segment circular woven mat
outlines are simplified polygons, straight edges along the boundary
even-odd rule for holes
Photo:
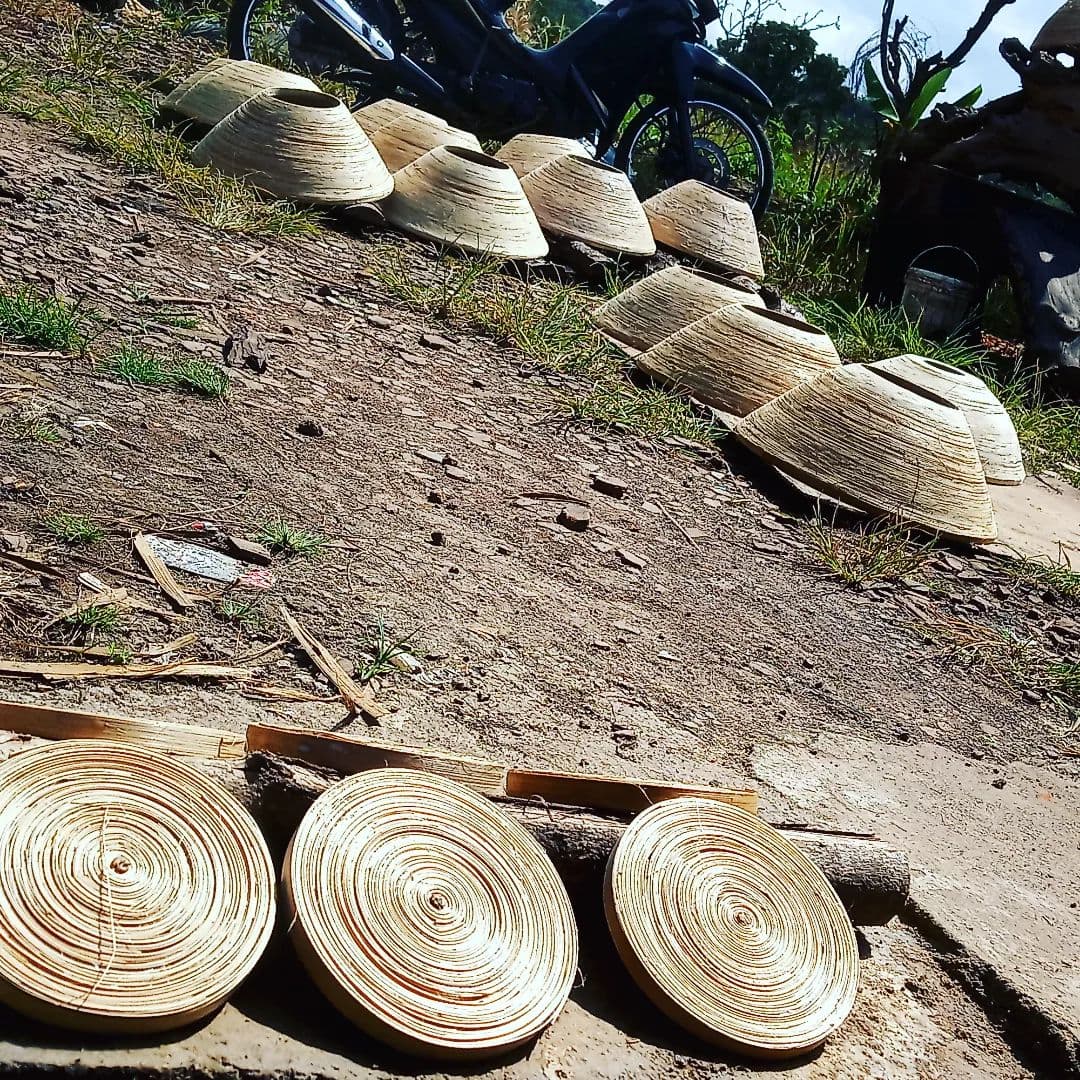
[[[816,1048],[846,1019],[857,991],[859,958],[853,928],[835,892],[818,869],[786,839],[756,817],[734,807],[699,798],[678,798],[651,806],[632,822],[610,858],[605,881],[605,908],[609,926],[623,962],[652,1001],[673,1020],[705,1039],[750,1056],[789,1057]]]
[[[191,1023],[218,1008],[256,964],[269,938],[274,920],[274,874],[268,852],[254,821],[232,797],[190,768],[169,757],[129,745],[77,739],[23,751],[0,765],[0,1000],[34,1019],[94,1032],[157,1032]]]
[[[567,998],[577,970],[577,932],[569,900],[553,865],[531,835],[480,796],[448,779],[409,770],[382,769],[349,777],[318,798],[296,832],[285,862],[285,887],[294,911],[291,933],[302,961],[333,1005],[367,1033],[399,1049],[429,1057],[454,1058],[493,1056],[526,1042],[557,1017]]]

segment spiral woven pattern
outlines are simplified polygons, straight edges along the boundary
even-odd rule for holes
[[[421,122],[446,126],[445,121],[412,105],[390,98],[384,98],[355,110],[353,115],[369,135],[404,117],[410,117]]]
[[[425,1056],[448,1059],[493,1056],[528,1041],[556,1018],[568,996],[577,968],[577,932],[567,894],[551,862],[528,833],[482,797],[445,778],[409,770],[383,769],[355,775],[332,787],[316,801],[297,830],[285,860],[285,888],[294,912],[291,934],[303,963],[335,1006],[369,1034],[397,1048]]]
[[[167,1030],[193,1022],[220,1006],[254,967],[270,936],[274,918],[274,874],[267,850],[253,819],[227,793],[175,759],[130,745],[74,739],[25,751],[0,765],[0,1000],[30,1017],[69,1027],[97,1032],[146,1032]]]
[[[217,58],[177,86],[162,102],[162,109],[186,117],[206,127],[213,127],[242,105],[259,95],[274,89],[293,89],[318,91],[316,84],[308,78],[293,72],[282,71],[256,62]]]
[[[605,879],[605,908],[609,926],[623,962],[652,1001],[675,1021],[706,1040],[754,1057],[795,1056],[817,1047],[844,1022],[854,1003],[858,982],[858,953],[854,931],[839,899],[820,871],[790,842],[758,818],[732,806],[694,797],[657,803],[634,819],[612,854]]]
[[[405,114],[377,129],[372,136],[372,141],[391,173],[395,173],[421,158],[430,151],[440,146],[460,147],[482,153],[482,148],[476,136],[469,132],[450,126],[440,118],[424,113],[417,115]]]
[[[523,133],[514,136],[496,152],[495,157],[512,167],[519,178],[531,171],[559,157],[569,154],[581,154],[584,148],[579,141],[564,137],[527,133]]]

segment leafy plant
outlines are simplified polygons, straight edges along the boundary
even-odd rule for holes
[[[105,532],[86,515],[61,512],[52,515],[44,520],[43,525],[51,533],[63,542],[73,546],[89,546],[101,542],[105,536]]]
[[[915,93],[910,103],[900,102],[887,89],[877,72],[870,58],[866,58],[862,69],[868,98],[879,116],[889,125],[912,131],[928,114],[937,97],[942,94],[954,71],[952,67],[943,67],[930,74]],[[982,86],[977,86],[951,104],[957,108],[968,108],[974,106],[982,96]]]
[[[159,356],[143,346],[129,342],[125,342],[118,346],[111,355],[106,365],[106,370],[112,374],[129,382],[149,386],[165,386],[173,381],[172,373]]]
[[[257,603],[228,597],[219,601],[218,612],[222,619],[249,633],[256,631],[262,626],[262,614]]]
[[[191,389],[210,397],[223,398],[227,396],[230,384],[229,375],[220,365],[200,358],[190,358],[182,361],[173,369],[171,375],[177,385]]]
[[[101,635],[110,634],[116,630],[119,620],[119,611],[114,604],[92,604],[81,608],[63,619],[64,624],[85,641],[91,644]]]
[[[86,343],[86,314],[76,305],[59,298],[45,295],[29,285],[0,291],[0,336],[44,349],[62,351],[82,351]]]
[[[403,669],[395,660],[408,652],[408,646],[415,640],[416,631],[398,639],[391,636],[381,616],[375,626],[371,628],[364,646],[368,661],[357,669],[357,678],[361,683],[365,683],[376,677]]]
[[[279,515],[265,522],[257,532],[256,539],[272,550],[284,554],[311,558],[321,554],[327,543],[325,538],[316,533],[292,526]]]

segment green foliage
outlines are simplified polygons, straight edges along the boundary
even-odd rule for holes
[[[46,295],[28,285],[0,291],[0,337],[44,349],[62,351],[82,351],[86,344],[87,314],[77,305],[56,297]]]
[[[64,618],[63,622],[74,634],[91,644],[101,635],[112,634],[117,628],[119,621],[119,609],[113,604],[92,604],[78,610]]]
[[[217,613],[223,620],[248,633],[257,632],[263,626],[263,616],[261,610],[256,602],[226,597],[219,602]]]
[[[149,386],[166,386],[173,381],[172,374],[161,358],[145,347],[129,342],[123,342],[111,355],[106,365],[106,370],[111,374],[128,382]]]
[[[357,666],[356,677],[361,684],[366,683],[377,677],[399,670],[406,670],[400,659],[408,652],[417,635],[416,631],[399,638],[393,637],[380,616],[376,624],[370,628],[363,646],[365,651],[365,662]]]
[[[227,396],[230,385],[229,373],[217,363],[194,357],[180,361],[171,371],[171,378],[180,387],[190,389],[209,397],[222,398]]]
[[[936,98],[942,94],[953,73],[954,68],[944,67],[931,74],[921,86],[915,87],[913,97],[910,89],[907,96],[910,100],[897,101],[886,88],[876,70],[870,57],[863,62],[863,72],[867,96],[878,114],[889,125],[912,130],[931,112]],[[982,87],[978,86],[952,103],[956,108],[969,108],[975,105],[982,95]]]
[[[102,541],[105,535],[103,530],[86,515],[61,512],[47,517],[43,523],[45,529],[62,541],[73,546],[90,546]]]
[[[318,534],[289,524],[280,514],[266,521],[259,529],[255,538],[273,551],[289,556],[314,557],[322,553],[327,543],[326,539]]]
[[[811,550],[830,575],[852,586],[863,587],[884,581],[897,581],[915,576],[923,567],[933,551],[934,540],[917,540],[908,528],[895,521],[873,521],[850,530],[838,527],[834,521],[826,521],[818,514],[808,525]]]

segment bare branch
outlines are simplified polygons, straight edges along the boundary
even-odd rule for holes
[[[975,45],[986,31],[997,14],[1005,7],[1015,2],[1015,0],[988,0],[987,4],[976,23],[970,28],[962,41],[944,62],[944,66],[955,67],[962,63]]]

